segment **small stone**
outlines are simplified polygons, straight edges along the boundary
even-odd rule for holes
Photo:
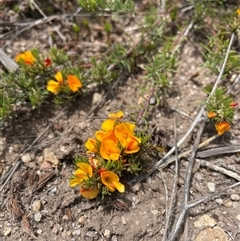
[[[194,221],[194,226],[198,228],[213,227],[215,226],[217,222],[216,221],[216,220],[212,218],[208,215],[203,215],[203,216],[199,218],[199,221],[198,219],[195,223]]]
[[[141,183],[138,183],[134,185],[132,189],[133,189],[134,192],[138,192],[139,191],[141,187]]]
[[[41,218],[42,218],[42,214],[39,212],[37,212],[36,214],[35,212],[34,219],[36,222],[40,222]]]
[[[225,201],[223,204],[224,206],[228,208],[233,207],[233,202],[229,200],[230,201]]]
[[[75,230],[75,235],[78,235],[78,237],[81,233],[81,231],[82,230],[79,229]]]
[[[8,236],[11,232],[12,228],[11,230],[11,227],[5,227],[5,229],[3,231],[4,236]]]
[[[215,192],[216,190],[216,184],[211,182],[208,182],[207,185],[208,190],[211,192]]]
[[[85,216],[81,216],[78,221],[78,222],[82,224],[82,222],[83,224],[86,219],[86,216],[84,215]]]
[[[38,236],[39,234],[40,236],[43,232],[43,230],[39,229],[37,231]]]
[[[36,200],[32,205],[33,211],[36,212],[40,211],[42,204],[40,200]]]
[[[220,198],[218,198],[214,200],[216,201],[216,202],[221,205],[223,204],[223,200]]]
[[[127,223],[125,218],[126,217],[122,216],[122,223],[125,225]]]
[[[111,234],[110,230],[106,229],[105,228],[104,235],[105,237],[109,239]]]
[[[207,228],[203,230],[201,230],[194,240],[195,241],[211,241],[215,240],[220,241],[228,241],[227,235],[226,234],[223,229],[219,227],[214,227],[216,228]]]
[[[117,236],[115,235],[113,235],[111,239],[111,241],[118,241]]]
[[[236,220],[237,218],[240,222],[240,214],[236,216]]]
[[[93,95],[93,97],[92,104],[96,104],[96,103],[100,102],[101,98],[102,100],[102,95],[99,93],[95,92]]]
[[[24,163],[28,163],[31,162],[32,159],[30,154],[29,153],[25,153],[27,154],[24,154],[21,158]]]
[[[240,200],[240,196],[237,194],[232,194],[230,197],[232,201],[239,201]]]
[[[64,220],[68,220],[69,219],[67,215],[63,215],[62,219]]]

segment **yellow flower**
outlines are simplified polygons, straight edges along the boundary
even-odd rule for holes
[[[63,85],[63,78],[61,72],[57,72],[55,76],[54,76],[56,80],[49,80],[47,86],[47,90],[53,93],[54,94],[58,94],[62,85]]]
[[[110,192],[114,192],[116,188],[119,192],[123,193],[125,190],[125,188],[123,184],[119,182],[119,178],[118,175],[113,172],[109,171],[104,171],[100,173],[101,178],[101,182],[105,185]]]
[[[99,192],[99,188],[98,187],[88,188],[81,187],[80,190],[81,195],[86,198],[89,199],[93,199],[97,197],[95,196],[97,196]]]
[[[78,89],[82,88],[82,84],[81,82],[76,76],[72,75],[68,75],[67,78],[68,78],[68,82],[69,88],[73,91],[71,92],[75,92],[79,90]]]
[[[31,51],[26,51],[26,52],[18,54],[15,58],[15,61],[18,62],[19,62],[20,58],[21,59],[28,65],[32,65],[36,60],[34,56],[33,56]]]
[[[89,138],[85,144],[85,147],[88,149],[87,153],[94,152],[98,151],[96,149],[96,140],[92,139],[94,138]]]
[[[113,140],[109,139],[104,139],[101,144],[100,149],[100,154],[102,157],[103,158],[110,161],[111,160],[115,161],[119,159],[121,151],[117,146],[117,145]]]
[[[229,123],[225,121],[220,121],[222,122],[219,122],[215,124],[215,128],[217,131],[219,135],[221,135],[225,132],[229,130],[230,130],[231,127]]]
[[[131,136],[133,137],[128,137],[127,140],[126,146],[124,152],[124,153],[129,154],[135,153],[139,151],[140,150],[139,143],[140,143],[138,139],[140,139],[135,137]]]
[[[238,10],[236,11],[239,17],[240,17],[240,9],[236,9]]]
[[[93,175],[92,167],[89,164],[85,163],[81,163],[81,162],[76,164],[79,168],[74,172],[74,176],[76,176],[70,180],[70,186],[73,187],[74,187],[82,183],[82,182],[90,177],[94,176]]]
[[[114,132],[120,143],[123,148],[125,148],[127,143],[127,138],[130,137],[134,136],[134,133],[135,125],[131,123],[127,122],[122,122],[122,123],[116,126]],[[140,139],[139,140],[140,142]]]
[[[107,119],[102,123],[101,127],[103,131],[108,132],[113,130],[114,129],[115,121],[114,119]]]
[[[119,111],[115,113],[109,113],[108,117],[110,118],[117,119],[122,119],[124,114],[122,111]]]

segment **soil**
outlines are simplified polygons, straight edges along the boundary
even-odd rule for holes
[[[97,89],[83,97],[79,97],[65,108],[48,103],[39,110],[22,109],[10,120],[1,123],[0,142],[0,175],[3,186],[4,178],[14,165],[19,164],[12,177],[2,189],[0,199],[0,239],[4,241],[21,240],[72,240],[146,241],[162,240],[166,227],[166,218],[175,176],[175,163],[156,171],[146,179],[128,188],[124,194],[117,193],[103,200],[99,198],[89,201],[80,196],[78,188],[69,188],[69,178],[75,168],[73,161],[75,156],[85,152],[84,143],[100,126],[103,119],[107,117],[108,113],[123,110],[127,118],[131,115],[136,117],[139,113],[139,107],[144,101],[139,88],[148,85],[142,71],[136,71],[113,82],[108,89]],[[195,41],[196,36],[190,34],[181,49],[180,63],[171,82],[172,87],[165,99],[167,105],[153,105],[147,118],[149,126],[148,132],[152,133],[154,129],[162,138],[166,138],[168,147],[174,146],[174,123],[177,119],[177,140],[185,134],[201,107],[201,101],[205,100],[206,95],[202,90],[205,85],[215,83],[216,77],[208,69],[201,67],[204,62],[199,43]],[[70,23],[62,19],[54,19],[51,24],[43,22],[17,35],[9,34],[7,39],[1,45],[12,58],[21,51],[37,47],[44,52],[50,49],[49,36],[56,26],[65,38],[65,44],[58,34],[54,33],[53,45],[63,49],[74,58],[88,58],[97,53],[104,52],[111,42],[124,42],[126,38],[126,26],[136,27],[136,19],[128,19],[120,18],[110,36],[106,36],[100,23],[90,22],[90,32],[85,32],[77,38],[72,32]],[[180,232],[175,240],[235,240],[239,240],[240,218],[240,187],[237,186],[201,203],[190,209],[185,225],[185,233]],[[201,165],[195,165],[191,180],[190,201],[196,200],[237,182],[236,179]],[[174,221],[180,212],[184,196],[184,185],[188,159],[179,160],[179,176],[177,182],[177,191],[168,232],[172,230]],[[227,145],[240,145],[240,125],[239,120],[240,112],[238,108],[232,129],[211,143],[211,148]],[[232,153],[203,158],[206,162],[240,173],[239,153]],[[73,13],[77,5],[71,1],[65,2],[54,10],[54,14]],[[192,147],[201,123],[199,123],[194,131],[180,147],[179,153]],[[23,21],[23,15],[32,20],[42,18],[25,6],[23,14],[13,21]],[[208,124],[202,135],[202,141],[215,134],[214,126]],[[240,103],[239,87],[235,87],[230,95]],[[197,223],[202,217],[208,217],[214,224]],[[132,30],[130,33],[137,42],[138,36],[137,31]],[[233,77],[224,84],[227,88],[233,83]],[[209,235],[214,230],[219,239]],[[6,11],[5,18],[15,17]],[[203,229],[205,233],[202,239],[198,238]],[[139,9],[144,9],[144,5],[138,4]],[[75,21],[82,21],[80,16]],[[161,158],[156,157],[154,163]],[[8,12],[12,7],[8,5]]]

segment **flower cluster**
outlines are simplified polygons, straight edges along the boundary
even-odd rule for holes
[[[77,91],[82,88],[82,84],[78,77],[74,75],[69,73],[64,75],[66,75],[67,82],[63,77],[63,73],[58,71],[55,75],[53,79],[48,80],[46,89],[50,92],[56,95],[63,90],[68,93],[69,88],[74,94]],[[52,67],[53,62],[51,58],[42,58],[36,50],[30,51],[29,50],[19,54],[15,57],[15,61],[24,67],[26,67],[29,72],[30,68],[34,68],[36,72],[41,70],[46,71],[47,67],[49,72],[53,72],[53,69],[50,70],[51,65]]]
[[[76,158],[76,164],[78,168],[74,173],[74,174],[70,181],[70,186],[74,187],[75,186],[80,185],[80,192],[82,196],[88,199],[94,199],[100,192],[102,195],[109,194],[117,190],[122,194],[125,190],[125,186],[119,181],[123,171],[129,171],[133,173],[140,170],[140,165],[137,161],[137,154],[140,150],[141,138],[137,137],[134,132],[136,126],[132,123],[123,120],[123,111],[117,111],[119,112],[109,114],[109,118],[104,121],[101,126],[101,130],[96,131],[95,138],[89,138],[85,144],[87,151],[88,158]]]
[[[235,110],[235,109],[238,105],[238,103],[233,100],[229,95],[226,95],[226,91],[225,88],[221,87],[217,88],[215,92],[209,99],[206,103],[207,117],[215,123],[215,128],[218,134],[221,135],[223,134],[231,128],[231,124],[233,121]]]

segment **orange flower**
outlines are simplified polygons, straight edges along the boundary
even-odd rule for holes
[[[124,153],[129,154],[135,153],[139,151],[140,150],[139,143],[140,143],[138,139],[140,139],[135,137],[131,136],[133,137],[128,137],[127,139],[126,146],[124,152]]]
[[[81,187],[80,190],[81,195],[86,198],[89,199],[93,199],[97,197],[95,196],[97,196],[99,192],[99,188],[98,187],[88,188]]]
[[[76,76],[72,75],[68,75],[67,78],[68,78],[68,82],[69,88],[73,91],[71,92],[75,92],[79,90],[78,89],[82,88],[82,84],[81,82]]]
[[[116,126],[114,132],[120,143],[123,148],[125,148],[127,143],[127,138],[130,137],[134,136],[134,133],[135,125],[131,123],[127,122],[122,122],[122,123]]]
[[[125,188],[123,184],[119,182],[119,178],[118,175],[113,172],[109,171],[104,171],[100,173],[101,178],[101,182],[105,185],[110,192],[114,192],[116,188],[119,192],[123,193],[125,190]]]
[[[25,64],[30,65],[32,65],[36,60],[34,56],[33,56],[31,51],[26,51],[23,53],[21,53],[16,56],[15,59],[16,62],[19,62],[21,58],[25,63]]]
[[[82,182],[90,177],[94,176],[93,175],[92,167],[89,164],[85,163],[81,163],[81,162],[76,164],[79,168],[74,172],[74,176],[76,176],[70,180],[70,186],[73,187],[74,187],[82,183]]]
[[[53,93],[54,94],[58,94],[62,85],[63,85],[63,78],[61,72],[57,72],[55,76],[54,76],[56,80],[49,80],[47,85],[47,89],[48,91]]]
[[[220,121],[222,122],[219,122],[215,124],[215,128],[217,131],[219,135],[221,135],[225,132],[229,130],[230,130],[231,127],[229,123],[225,121]]]
[[[96,140],[92,139],[94,138],[89,138],[85,144],[85,146],[88,150],[87,153],[96,152],[97,151],[96,148]]]
[[[208,118],[212,118],[216,117],[217,114],[214,112],[208,112],[207,114]]]
[[[117,145],[113,140],[109,139],[104,139],[101,144],[100,149],[100,154],[102,157],[103,158],[110,161],[111,160],[115,161],[119,159],[121,151],[117,146]]]

